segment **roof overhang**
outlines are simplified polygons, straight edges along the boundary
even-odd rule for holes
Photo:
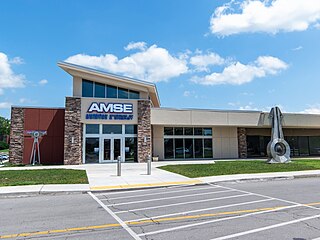
[[[152,83],[145,81],[139,80],[110,73],[78,65],[66,62],[58,62],[57,65],[72,76],[75,77],[83,77],[84,75],[89,76],[98,76],[98,77],[116,81],[121,83],[124,84],[135,86],[146,89],[150,95],[151,101],[154,107],[160,107],[160,102],[156,86],[154,83]]]

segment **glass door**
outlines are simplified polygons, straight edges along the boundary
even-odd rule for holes
[[[117,161],[118,156],[122,156],[122,141],[120,137],[119,138],[115,137],[112,137],[108,138],[104,138],[103,141],[103,151],[102,158],[101,162],[110,162]],[[123,161],[123,156],[122,159]]]

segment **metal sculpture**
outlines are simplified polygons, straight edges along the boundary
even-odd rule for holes
[[[37,131],[31,130],[33,131],[25,131],[25,133],[33,138],[33,144],[31,153],[30,158],[30,164],[35,165],[35,164],[39,164],[41,163],[40,156],[40,151],[39,138],[40,138],[47,134],[47,132],[45,131]]]
[[[282,122],[283,116],[279,108],[280,107],[273,107],[270,112],[269,117],[271,120],[272,127],[271,140],[267,145],[268,163],[286,163],[290,162],[290,147],[289,145],[284,139],[282,128]]]

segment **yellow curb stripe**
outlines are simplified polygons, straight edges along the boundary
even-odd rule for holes
[[[136,221],[126,221],[125,223],[128,225],[137,225],[147,223],[161,222],[181,220],[192,219],[196,219],[200,218],[217,216],[230,215],[245,213],[249,213],[272,210],[279,209],[287,206],[279,206],[275,207],[251,209],[233,211],[213,213],[209,213],[194,215],[176,217],[164,218]],[[80,231],[100,229],[112,227],[120,227],[121,225],[117,223],[112,224],[108,224],[92,226],[81,227],[62,229],[52,230],[37,232],[33,232],[16,234],[6,235],[0,236],[0,239],[4,239],[22,237],[27,237],[41,235],[47,235],[55,233],[63,233],[67,232]],[[302,205],[309,206],[320,205],[320,202],[316,202],[312,203],[304,204]]]
[[[189,180],[191,181],[186,181],[168,182],[164,182],[145,184],[135,184],[121,185],[103,186],[98,186],[90,187],[91,190],[101,190],[120,189],[130,188],[143,187],[149,187],[160,186],[175,185],[194,184],[202,183],[202,181],[198,180]]]

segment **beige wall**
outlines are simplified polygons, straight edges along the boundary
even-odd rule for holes
[[[268,117],[270,114],[256,111],[227,111],[205,110],[196,110],[198,109],[190,110],[170,109],[164,108],[153,108],[151,112],[151,123],[154,125],[187,126],[223,126],[246,127],[270,127],[270,120]],[[293,128],[320,128],[320,115],[306,114],[300,114],[284,113],[283,126]]]
[[[213,156],[215,159],[230,158],[238,158],[238,148],[237,131],[237,127],[213,127]],[[159,156],[159,160],[164,160],[164,126],[154,125],[152,126],[153,132],[153,156]],[[165,125],[168,126],[170,125]]]

